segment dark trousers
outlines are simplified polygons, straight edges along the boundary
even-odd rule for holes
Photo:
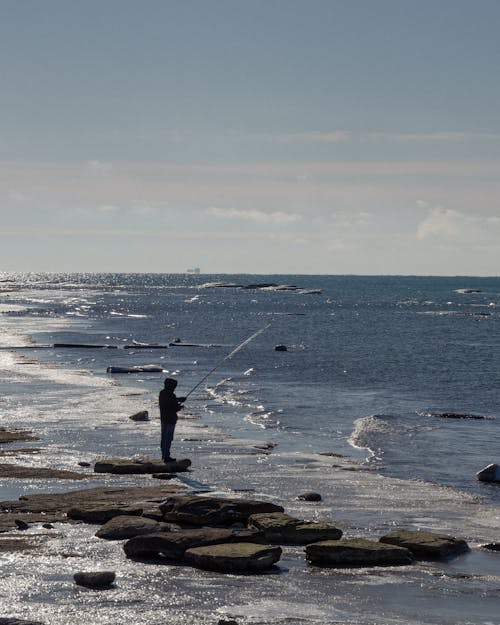
[[[161,446],[162,458],[165,463],[170,457],[170,450],[174,435],[176,423],[166,423],[162,421],[161,424]]]

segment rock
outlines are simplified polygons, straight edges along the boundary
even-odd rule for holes
[[[95,349],[117,349],[117,346],[110,345],[90,344],[84,344],[62,343],[54,343],[52,348],[72,348]]]
[[[29,620],[30,621],[20,619],[13,617],[0,617],[0,625],[44,625],[42,622]]]
[[[15,524],[19,530],[26,530],[29,528],[29,524],[22,520],[18,519],[16,519],[15,522]]]
[[[215,525],[228,526],[238,522],[246,522],[252,514],[268,512],[284,512],[283,508],[275,504],[268,502],[210,496],[183,495],[170,497],[159,506],[165,521],[198,525]]]
[[[39,440],[37,437],[33,436],[31,431],[23,431],[19,430],[9,431],[2,427],[0,427],[0,444],[13,442],[20,441],[30,441]]]
[[[141,516],[143,512],[143,508],[139,507],[116,504],[94,503],[88,503],[74,506],[68,509],[67,516],[74,520],[80,520],[88,523],[103,524],[113,518],[121,515],[126,516]]]
[[[159,373],[164,371],[163,366],[151,365],[137,365],[129,367],[109,366],[106,371],[108,373],[118,373],[122,374],[135,373]]]
[[[149,414],[147,410],[143,410],[131,416],[128,418],[134,421],[148,421],[149,419]]]
[[[482,415],[478,415],[466,413],[450,412],[431,412],[427,413],[427,417],[428,416],[440,418],[455,419],[466,419],[479,420],[483,420],[489,418]]]
[[[395,545],[408,549],[416,556],[420,558],[446,558],[469,550],[468,545],[464,540],[441,534],[424,531],[397,530],[379,538],[381,543]]]
[[[110,540],[116,540],[129,539],[137,535],[152,534],[162,530],[162,524],[149,518],[134,516],[120,515],[112,518],[108,521],[99,529],[95,535],[99,538]]]
[[[242,542],[230,544],[217,544],[210,546],[203,546],[188,549],[184,555],[185,561],[195,567],[207,570],[229,573],[249,572],[256,573],[270,569],[280,559],[282,552],[279,546],[261,545],[251,543]]]
[[[484,468],[477,473],[476,476],[478,480],[486,482],[500,482],[500,466],[497,464],[489,464]]]
[[[101,571],[99,572],[79,572],[74,574],[74,580],[76,584],[87,587],[94,588],[108,588],[115,580],[116,574],[112,571]]]
[[[287,346],[282,344],[278,344],[280,345],[276,345],[274,349],[276,350],[274,351],[279,351],[283,352],[287,351]]]
[[[43,523],[42,526],[45,529],[50,529],[48,530],[54,529],[54,525],[53,525],[50,523]]]
[[[168,480],[177,478],[177,474],[173,473],[153,473],[152,476],[153,478],[163,480]]]
[[[249,517],[248,526],[263,531],[266,540],[273,543],[299,544],[303,545],[315,542],[329,540],[337,540],[341,538],[342,534],[341,530],[328,524],[303,521],[290,516],[284,513],[278,512],[267,514],[254,514]]]
[[[134,537],[124,544],[124,551],[127,556],[133,558],[156,557],[160,554],[170,560],[178,561],[182,559],[186,550],[194,547],[225,543],[243,542],[263,542],[263,533],[255,530],[239,530],[219,528],[202,528],[158,533]]]
[[[71,471],[39,467],[27,467],[15,464],[0,464],[0,478],[31,479],[61,479],[78,480],[87,479],[88,475]]]
[[[308,492],[298,495],[297,499],[305,501],[313,502],[317,502],[322,500],[322,496],[318,493],[312,492]]]
[[[91,463],[86,461],[81,461],[77,463],[79,464],[78,465],[85,468],[91,467]]]
[[[216,625],[238,625],[237,621],[232,619],[228,620],[226,619],[219,619],[218,624]],[[1,622],[0,624],[1,625]]]
[[[94,468],[94,472],[99,473],[126,474],[142,474],[187,472],[192,462],[188,459],[177,460],[174,462],[164,463],[160,460],[145,461],[122,459],[111,459],[100,461],[95,463]]]
[[[500,543],[488,543],[490,544],[481,545],[482,548],[487,549],[493,551],[500,551]]]
[[[324,541],[307,545],[306,550],[306,558],[309,563],[318,566],[369,566],[392,565],[403,565],[411,563],[413,559],[412,553],[408,549],[393,545],[386,545],[379,542],[358,538],[332,541]]]

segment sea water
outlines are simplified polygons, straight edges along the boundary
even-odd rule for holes
[[[172,450],[175,456],[192,458],[192,471],[179,479],[189,488],[268,499],[282,504],[289,514],[339,523],[346,537],[378,537],[397,527],[445,532],[468,539],[473,551],[448,563],[423,563],[410,567],[321,570],[306,566],[302,548],[286,548],[278,568],[271,574],[255,577],[219,575],[181,567],[132,563],[125,558],[120,544],[96,540],[92,526],[60,526],[39,555],[2,554],[0,594],[4,615],[35,619],[51,624],[86,622],[89,609],[100,623],[164,623],[213,623],[224,617],[251,623],[475,623],[500,623],[500,555],[480,549],[481,543],[498,541],[500,487],[477,482],[476,471],[499,459],[499,377],[500,280],[491,278],[109,274],[0,274],[0,426],[33,430],[41,441],[8,446],[18,450],[15,463],[76,470],[79,462],[108,457],[159,457],[158,393],[166,376],[178,378],[178,395],[185,395],[216,367],[187,400]],[[144,477],[91,476],[82,482],[43,480],[1,480],[1,499],[14,499],[26,493],[60,491],[104,484],[144,484]],[[105,594],[76,589],[71,576],[76,570],[111,568],[117,571],[117,587]],[[160,365],[164,372],[123,375],[105,373],[109,366]],[[310,489],[323,494],[318,505],[297,501],[296,496]],[[55,348],[55,343],[107,345],[118,349]],[[151,419],[144,424],[129,420],[130,414],[148,409]],[[137,349],[139,342],[166,345],[166,349]],[[229,358],[235,348],[260,329],[260,334]],[[263,283],[277,286],[240,288]]]

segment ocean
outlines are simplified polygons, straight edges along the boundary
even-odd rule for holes
[[[272,500],[297,517],[338,523],[346,536],[376,538],[396,528],[426,529],[467,539],[472,551],[448,562],[428,562],[406,567],[319,569],[306,565],[302,547],[287,547],[275,572],[260,576],[219,575],[177,566],[132,563],[126,559],[120,545],[96,539],[93,527],[60,525],[41,554],[0,553],[0,615],[39,620],[49,625],[86,623],[90,615],[100,624],[173,622],[199,625],[233,618],[240,623],[288,625],[348,623],[353,625],[500,624],[500,554],[481,549],[483,543],[499,542],[500,485],[478,482],[475,473],[491,462],[499,462],[500,279],[471,277],[142,274],[0,274],[0,427],[32,430],[41,440],[8,445],[19,453],[1,460],[31,466],[78,470],[78,462],[114,457],[160,457],[157,397],[166,376],[178,378],[177,395],[190,394],[178,426],[172,452],[176,457],[192,459],[191,471],[178,479],[188,488]],[[84,482],[0,479],[1,500],[15,499],[30,492],[58,492],[97,485],[144,484],[144,477],[90,475]],[[86,569],[113,568],[117,573],[117,586],[103,594],[76,588],[71,573]],[[108,374],[107,368],[138,365],[158,365],[161,373]],[[320,492],[323,501],[314,504],[296,499],[304,491]],[[150,422],[131,422],[129,415],[148,409]],[[117,349],[91,349],[69,345],[108,345]],[[163,349],[145,348],[152,343],[167,346]],[[28,533],[47,531],[34,527]]]

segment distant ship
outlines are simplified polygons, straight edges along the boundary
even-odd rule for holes
[[[186,271],[187,273],[200,274],[200,268],[198,267],[194,267],[196,268],[187,269]]]

